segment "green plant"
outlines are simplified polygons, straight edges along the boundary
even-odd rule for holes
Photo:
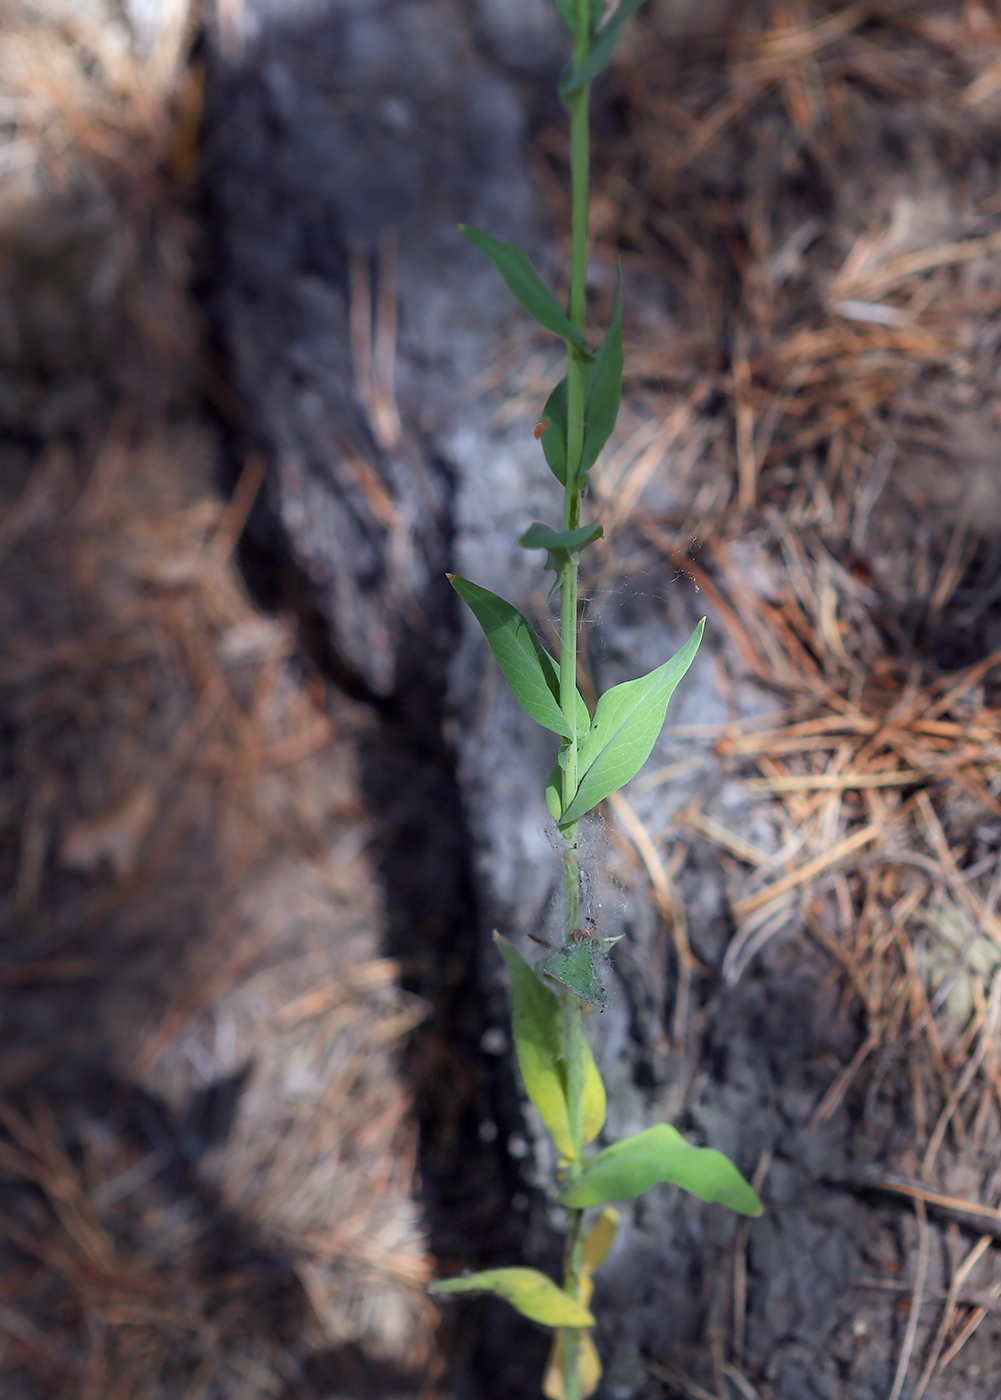
[[[567,345],[567,373],[549,396],[538,431],[549,467],[565,490],[562,529],[535,522],[517,541],[525,549],[544,549],[561,596],[559,662],[546,651],[527,620],[508,602],[469,580],[451,575],[451,582],[481,624],[491,649],[517,700],[532,719],[559,737],[558,760],[546,784],[546,802],[562,836],[565,924],[564,944],[533,970],[510,942],[494,935],[511,978],[514,1042],[524,1085],[560,1153],[558,1200],[566,1208],[566,1244],[562,1287],[535,1269],[500,1268],[442,1281],[433,1286],[437,1293],[488,1291],[503,1297],[528,1318],[555,1330],[554,1346],[543,1389],[552,1400],[583,1400],[596,1388],[602,1372],[591,1336],[591,1276],[612,1243],[618,1218],[607,1202],[633,1198],[658,1182],[675,1183],[698,1197],[750,1216],[761,1212],[758,1197],[734,1166],[718,1151],[693,1147],[664,1122],[585,1157],[605,1122],[605,1089],[583,1031],[583,1011],[605,1002],[599,957],[615,942],[581,928],[581,872],[576,828],[579,819],[632,778],[645,763],[661,730],[670,697],[690,666],[702,637],[703,621],[676,655],[648,675],[616,686],[599,697],[592,718],[577,688],[578,568],[581,552],[602,535],[601,524],[581,525],[581,503],[590,470],[614,428],[620,404],[623,360],[620,272],[611,323],[596,352],[585,335],[585,280],[588,242],[590,85],[611,57],[623,26],[643,0],[623,0],[606,19],[604,0],[555,0],[573,41],[573,59],[561,79],[560,94],[570,118],[572,214],[568,304],[565,310],[520,250],[488,234],[464,226],[464,235],[489,257],[524,310]],[[585,1231],[587,1210],[604,1208]]]

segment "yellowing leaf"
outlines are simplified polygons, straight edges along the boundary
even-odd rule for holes
[[[604,1260],[614,1240],[620,1217],[613,1207],[605,1207],[583,1241],[580,1299],[589,1306],[593,1292],[592,1273]],[[602,1375],[601,1363],[590,1332],[578,1335],[578,1362],[582,1400],[586,1400],[596,1390]],[[553,1343],[543,1385],[543,1391],[548,1400],[565,1400],[562,1372],[563,1354],[563,1333],[558,1333]]]
[[[615,1239],[620,1221],[619,1213],[612,1206],[605,1206],[583,1241],[582,1254],[583,1269],[589,1277],[604,1261]]]
[[[584,1048],[583,1124],[585,1144],[589,1144],[597,1137],[605,1123],[607,1105],[605,1087],[589,1046],[585,1041]]]
[[[574,1158],[566,1099],[566,1087],[562,1041],[562,1010],[559,1001],[509,941],[495,933],[494,938],[508,968],[512,987],[512,1023],[516,1054],[526,1091],[563,1158],[568,1161]],[[584,1044],[583,1126],[585,1144],[593,1141],[604,1125],[606,1110],[605,1089],[589,1046]]]
[[[558,999],[541,981],[516,948],[496,932],[493,937],[509,971],[512,991],[512,1026],[516,1053],[525,1089],[562,1156],[569,1161],[575,1157],[570,1131],[566,1099],[566,1084],[562,1058],[561,1036],[562,1016]]]
[[[488,1292],[503,1298],[530,1320],[549,1327],[589,1328],[594,1325],[593,1316],[585,1305],[569,1295],[547,1276],[534,1269],[523,1267],[508,1267],[483,1271],[437,1282],[431,1285],[430,1291],[436,1294],[449,1294],[469,1292]]]
[[[596,1391],[602,1375],[601,1363],[591,1333],[585,1332],[577,1336],[578,1356],[578,1367],[581,1389],[581,1400],[586,1400]],[[548,1400],[566,1400],[563,1384],[562,1369],[564,1335],[561,1331],[554,1339],[543,1384],[543,1393]]]

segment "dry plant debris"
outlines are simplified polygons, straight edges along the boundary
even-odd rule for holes
[[[3,7],[2,255],[18,271],[26,244],[80,250],[82,281],[113,289],[87,333],[46,290],[44,257],[33,278],[12,279],[0,332],[4,364],[74,353],[57,386],[22,382],[4,420],[49,444],[37,460],[6,438],[0,542],[3,594],[5,708],[22,729],[0,796],[10,933],[0,981],[18,1016],[0,1071],[6,1096],[0,1171],[9,1202],[0,1277],[3,1386],[12,1395],[152,1396],[307,1391],[286,1320],[253,1267],[205,1267],[203,1217],[165,1186],[158,1152],[88,1110],[46,1106],[48,1068],[98,1028],[117,1074],[139,1076],[198,1144],[198,1176],[229,1221],[252,1219],[254,1246],[289,1249],[318,1323],[339,1338],[418,1338],[422,1248],[408,1196],[411,1132],[392,1070],[394,1041],[419,1013],[378,953],[379,908],[366,869],[349,740],[359,712],[310,689],[295,669],[290,625],[256,615],[237,580],[230,552],[258,475],[251,462],[228,509],[209,488],[215,444],[168,387],[191,344],[184,229],[163,214],[163,168],[190,178],[198,76],[176,82],[184,26],[161,44],[156,82],[109,27],[10,3]],[[632,551],[606,561],[597,588],[655,558],[695,579],[727,637],[730,682],[768,692],[772,718],[713,734],[723,767],[746,782],[773,838],[770,845],[693,806],[673,857],[652,822],[631,827],[684,974],[671,1032],[680,1042],[700,977],[672,883],[692,841],[709,841],[728,863],[735,934],[723,972],[733,978],[799,929],[826,953],[859,1042],[815,1109],[819,1121],[855,1097],[865,1113],[905,1104],[907,1138],[881,1178],[857,1184],[915,1203],[911,1277],[857,1281],[901,1290],[907,1310],[893,1392],[921,1396],[997,1318],[998,1105],[1000,763],[997,673],[1001,508],[995,474],[999,217],[996,126],[1001,98],[1001,20],[992,4],[744,6],[718,38],[678,37],[663,6],[611,81],[595,203],[600,298],[611,296],[614,258],[670,295],[658,312],[632,307],[631,396],[617,448],[595,479],[598,503]],[[226,1103],[190,1104],[222,1074],[243,1094],[227,1145],[210,1139]],[[741,1370],[740,1248],[732,1352],[718,1373],[741,1394],[755,1394]],[[531,358],[504,413],[535,416],[542,365]],[[119,355],[113,419],[93,385],[121,335],[137,356]],[[947,1219],[947,1285],[930,1284],[930,1235]],[[562,146],[544,142],[543,180],[557,201]],[[131,217],[121,219],[108,172],[130,169]],[[659,1368],[675,1388],[700,1393],[672,1367]]]
[[[423,1289],[430,1272],[414,1189],[414,1123],[398,1065],[400,1041],[426,1014],[380,950],[384,913],[366,852],[373,833],[361,803],[354,751],[368,714],[329,691],[301,660],[293,618],[264,616],[251,603],[233,555],[262,480],[263,463],[249,459],[228,502],[217,491],[221,445],[198,395],[219,392],[204,362],[191,305],[191,189],[197,120],[197,72],[181,68],[194,29],[185,5],[166,7],[146,46],[101,8],[4,5],[0,52],[5,127],[0,142],[0,247],[5,263],[0,454],[0,687],[4,719],[0,781],[0,867],[4,892],[0,979],[5,1034],[0,1066],[0,1389],[13,1399],[68,1395],[87,1400],[311,1395],[310,1356],[331,1356],[322,1393],[357,1394],[364,1356],[411,1380],[426,1364],[434,1320]]]
[[[724,726],[711,734],[722,769],[753,795],[756,840],[695,803],[667,830],[620,811],[674,938],[680,976],[673,1037],[682,1036],[690,988],[698,979],[672,883],[692,841],[709,841],[727,867],[733,934],[719,973],[736,981],[777,938],[808,937],[826,953],[858,1045],[814,1109],[819,1124],[853,1095],[867,1118],[889,1103],[908,1125],[883,1173],[859,1183],[912,1201],[917,1221],[908,1322],[902,1334],[892,1396],[921,1395],[960,1355],[1001,1289],[996,1250],[1001,1192],[1001,915],[1001,633],[997,621],[1001,493],[996,482],[999,274],[998,166],[994,134],[1001,97],[1001,18],[993,5],[790,5],[742,7],[722,37],[655,37],[672,13],[664,6],[612,85],[598,204],[605,264],[620,256],[670,295],[659,316],[636,307],[632,335],[647,338],[646,356],[632,361],[634,421],[595,478],[599,518],[630,519],[632,552],[595,574],[594,591],[660,560],[695,583],[727,642],[719,674],[732,695],[757,690],[759,719]],[[949,1288],[929,1323],[929,1221],[946,1219],[975,1232],[972,1251],[952,1238]],[[989,1298],[961,1303],[973,1272]],[[545,152],[550,168],[563,158],[555,138]]]

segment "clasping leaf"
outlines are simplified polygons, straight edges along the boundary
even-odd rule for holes
[[[568,393],[567,378],[562,378],[548,396],[543,413],[543,422],[549,422],[541,438],[541,442],[547,462],[553,474],[561,485],[566,485],[566,474]]]
[[[556,0],[557,9],[568,31],[573,35],[577,32],[577,9],[575,0]]]
[[[519,703],[528,715],[543,727],[567,739],[571,737],[570,727],[560,707],[560,677],[556,662],[539,641],[526,618],[508,602],[490,591],[458,575],[450,574],[447,579],[471,609],[479,622],[492,652]],[[576,693],[576,727],[578,735],[588,731],[591,719],[579,689]]]
[[[526,255],[514,245],[466,225],[460,225],[460,230],[466,238],[487,255],[501,274],[509,289],[522,307],[537,323],[575,347],[589,359],[593,359],[593,353],[581,331],[574,326],[557,300],[532,266]]]
[[[545,789],[545,796],[546,804],[551,816],[557,824],[562,824],[562,771],[559,762],[548,777]]]
[[[556,0],[556,6],[570,34],[576,37],[580,27],[580,19],[578,7],[575,0]],[[600,20],[604,9],[604,0],[590,0],[589,6],[583,14],[588,27],[586,32],[589,37]]]
[[[580,1000],[593,1007],[604,1008],[608,998],[600,966],[602,960],[607,961],[607,954],[622,935],[603,939],[577,930],[565,945],[552,953],[538,967],[539,974],[550,978],[573,992]]]
[[[520,546],[527,549],[541,548],[547,550],[546,569],[560,573],[568,564],[577,562],[583,549],[603,536],[603,526],[599,523],[582,526],[574,530],[558,532],[539,522],[534,522],[517,541]]]
[[[569,67],[564,74],[559,86],[559,94],[565,105],[596,77],[611,59],[625,23],[643,4],[645,0],[621,0],[620,4],[597,35],[587,56],[577,68]]]
[[[526,1091],[563,1157],[573,1161],[574,1155],[566,1097],[566,1080],[562,1043],[562,1010],[557,996],[547,987],[510,942],[495,932],[494,939],[511,976],[513,1033],[519,1066]],[[584,1042],[583,1126],[585,1144],[593,1141],[604,1125],[606,1110],[605,1089],[590,1049]]]
[[[621,399],[623,367],[622,278],[620,265],[612,320],[599,348],[588,388],[585,409],[585,427],[582,454],[577,474],[577,483],[583,487],[589,472],[615,427]]]
[[[619,1222],[618,1211],[606,1206],[583,1241],[580,1295],[582,1303],[589,1306],[593,1290],[593,1273],[603,1261],[614,1240]],[[586,1400],[596,1391],[602,1375],[601,1362],[590,1333],[585,1333],[577,1339],[580,1389],[581,1400]],[[567,1400],[563,1384],[563,1333],[558,1333],[555,1337],[543,1384],[543,1393],[547,1400]]]
[[[583,365],[585,394],[583,447],[576,480],[582,487],[586,484],[588,474],[615,426],[621,399],[623,358],[622,337],[622,282],[620,269],[612,320],[599,348],[596,359]],[[540,441],[548,464],[560,484],[567,486],[567,381],[564,377],[552,390],[545,404],[542,420],[547,425]]]
[[[663,725],[669,700],[694,659],[704,631],[704,618],[676,655],[647,676],[614,687],[599,697],[589,733],[579,745],[577,772],[581,775],[576,794],[559,819],[561,826],[576,820],[631,779],[647,760]]]
[[[692,1147],[673,1127],[662,1123],[615,1144],[594,1156],[580,1176],[558,1197],[563,1205],[577,1209],[618,1199],[631,1199],[659,1182],[675,1184],[707,1202],[718,1203],[740,1214],[758,1216],[763,1208],[760,1199],[735,1166],[721,1153],[713,1149]]]
[[[529,716],[544,727],[567,738],[571,738],[571,729],[558,703],[558,675],[553,660],[544,649],[524,616],[508,602],[490,591],[457,575],[449,575],[449,581],[473,612],[480,624],[490,647],[518,702]]]
[[[594,1318],[586,1306],[569,1295],[547,1276],[537,1270],[525,1267],[507,1267],[478,1272],[433,1283],[429,1290],[438,1295],[468,1292],[490,1292],[505,1299],[528,1319],[548,1327],[588,1328],[594,1326]]]

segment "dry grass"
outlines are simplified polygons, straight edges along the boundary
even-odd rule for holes
[[[919,1217],[915,1284],[893,1392],[920,1395],[956,1358],[990,1310],[958,1300],[973,1269],[989,1265],[994,1224],[970,1253],[952,1250],[952,1284],[931,1333],[917,1327],[927,1271],[928,1212],[966,1223],[997,1219],[1001,1138],[1001,859],[1001,652],[994,617],[1001,496],[990,461],[997,435],[998,175],[992,135],[1001,98],[1001,19],[990,6],[788,5],[747,9],[721,40],[636,41],[609,94],[617,127],[603,145],[595,206],[606,263],[619,255],[671,282],[672,335],[636,323],[630,400],[618,446],[595,477],[596,510],[623,542],[595,579],[596,589],[658,557],[694,581],[729,644],[720,682],[734,695],[756,689],[769,718],[726,726],[713,737],[723,772],[743,781],[774,839],[765,850],[695,804],[669,830],[631,832],[669,926],[678,927],[666,867],[662,841],[709,841],[722,853],[734,930],[721,970],[733,982],[778,938],[805,936],[821,947],[840,982],[842,1015],[861,1026],[858,1045],[814,1109],[819,1124],[853,1094],[864,1112],[907,1091],[909,1135],[877,1186],[911,1196]],[[680,1004],[698,971],[678,948]]]
[[[634,785],[611,804],[673,942],[679,981],[666,1037],[683,1052],[693,989],[707,972],[693,956],[675,883],[696,840],[716,846],[726,872],[733,934],[719,972],[734,982],[777,943],[807,937],[822,951],[840,988],[842,1020],[860,1027],[857,1047],[814,1107],[818,1125],[852,1098],[864,1119],[882,1102],[903,1109],[907,1138],[871,1185],[916,1203],[913,1294],[892,1393],[923,1395],[990,1314],[990,1304],[959,1302],[970,1273],[991,1269],[1001,1187],[1001,915],[1001,628],[998,624],[1001,499],[996,470],[1001,178],[995,136],[1001,97],[1001,18],[994,4],[774,4],[731,6],[729,20],[688,36],[670,3],[638,25],[607,89],[594,195],[596,324],[606,323],[619,259],[634,290],[623,414],[608,453],[592,474],[594,511],[615,543],[589,579],[594,598],[647,569],[688,578],[728,644],[716,667],[734,716],[746,701],[769,718],[689,734],[713,741],[722,772],[752,797],[754,841],[696,803],[673,821],[644,794],[692,768],[683,761]],[[928,1214],[991,1228],[966,1255],[950,1245],[951,1283],[934,1326],[918,1325],[927,1280]],[[553,368],[542,352],[511,349],[503,367],[515,380],[503,419],[535,417]],[[567,226],[566,134],[558,126],[543,137],[538,170],[558,228]],[[718,1357],[717,1380],[751,1395],[735,1322],[729,1363]],[[671,1382],[694,1396],[701,1388],[672,1371]]]
[[[310,1394],[309,1355],[339,1355],[344,1393],[358,1392],[351,1357],[375,1359],[412,1378],[425,1365],[434,1321],[423,1291],[429,1268],[413,1187],[415,1132],[397,1065],[399,1042],[425,1013],[401,988],[398,965],[380,955],[383,911],[365,849],[373,836],[359,797],[354,744],[369,719],[303,668],[293,618],[263,616],[251,603],[232,556],[262,480],[263,463],[246,461],[231,501],[217,493],[220,446],[198,397],[217,390],[205,364],[190,303],[191,226],[186,204],[196,150],[198,74],[181,66],[190,26],[182,6],[145,52],[96,10],[92,17],[4,5],[0,70],[6,125],[0,152],[0,242],[8,273],[2,354],[10,385],[0,457],[0,685],[6,729],[0,799],[4,934],[0,957],[6,1040],[0,1059],[0,1370],[4,1395],[114,1400]]]
[[[39,20],[8,4],[0,60],[8,123],[0,172],[2,256],[50,319],[29,317],[15,292],[0,325],[5,361],[41,359],[70,335],[78,380],[102,379],[114,344],[113,415],[83,415],[26,377],[14,415],[49,443],[35,460],[5,448],[0,538],[5,646],[0,685],[20,736],[0,797],[10,934],[0,980],[19,1018],[0,1072],[6,1093],[0,1173],[11,1195],[0,1283],[3,1382],[12,1395],[122,1396],[307,1393],[302,1350],[352,1341],[416,1367],[426,1341],[423,1245],[409,1194],[413,1146],[393,1045],[421,1013],[378,952],[380,911],[367,868],[350,739],[364,717],[301,676],[290,622],[260,618],[244,595],[231,554],[261,473],[250,461],[228,507],[211,488],[216,442],[192,408],[187,219],[182,196],[196,157],[197,73],[178,79],[183,21],[143,63],[103,25]],[[908,1144],[871,1185],[916,1203],[915,1265],[894,1390],[921,1395],[990,1316],[1000,1285],[983,1282],[998,1224],[1001,739],[994,618],[1001,502],[995,479],[999,181],[993,133],[1001,103],[1001,19],[973,0],[961,6],[751,6],[717,39],[657,41],[656,20],[613,76],[594,207],[599,261],[626,260],[634,286],[670,286],[670,303],[647,320],[633,307],[628,401],[614,450],[595,477],[596,506],[619,542],[596,587],[653,556],[696,581],[730,643],[721,683],[769,695],[772,718],[714,733],[719,762],[753,794],[769,846],[695,806],[667,833],[622,808],[683,972],[670,1034],[683,1045],[696,964],[673,883],[691,841],[714,844],[727,871],[734,935],[721,972],[732,979],[799,931],[823,950],[860,1038],[814,1111],[907,1098]],[[50,1087],[53,1061],[72,1062],[86,1038],[117,1083],[141,1081],[171,1128],[159,1145]],[[89,340],[57,295],[46,303],[50,263],[25,277],[24,245],[46,226],[84,253],[80,284],[112,286]],[[291,1296],[310,1299],[314,1320],[295,1333],[264,1269],[206,1261],[205,1193],[213,1216],[267,1257],[290,1260]],[[927,1288],[928,1232],[939,1217],[983,1231],[970,1248],[955,1247],[944,1297]],[[208,1086],[243,1089],[228,1136],[192,1111]],[[718,1373],[754,1395],[741,1367],[744,1272],[738,1240],[733,1344]],[[543,364],[532,358],[506,413],[534,416]],[[542,173],[558,207],[563,135],[544,141]],[[918,1327],[922,1297],[936,1302],[935,1324]],[[127,201],[111,177],[130,171]],[[187,1186],[167,1188],[180,1160]]]

